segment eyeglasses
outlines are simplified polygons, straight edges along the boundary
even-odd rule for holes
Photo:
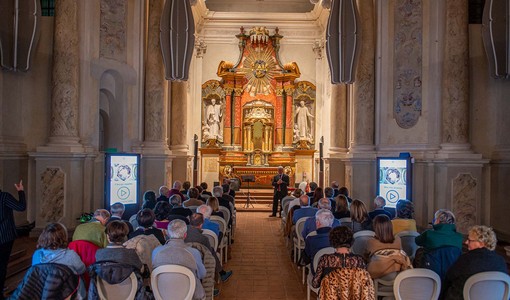
[[[474,242],[478,242],[478,240],[469,239],[469,237],[466,241],[467,243]]]

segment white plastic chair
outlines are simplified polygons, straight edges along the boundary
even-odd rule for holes
[[[420,268],[410,269],[400,272],[394,280],[393,289],[396,300],[404,300],[408,299],[419,300],[438,300],[441,289],[441,281],[439,275],[432,270]]]
[[[363,230],[357,232],[353,234],[353,244],[351,248],[351,252],[355,254],[362,255],[362,257],[365,253],[367,248],[367,244],[368,240],[373,239],[375,236],[375,232],[370,230]]]
[[[302,283],[305,284],[305,269],[311,270],[310,269],[310,264],[306,265],[306,266],[302,268]],[[313,231],[309,233],[308,233],[305,239],[305,248],[306,246],[306,238],[310,237],[311,236],[315,236],[317,235],[317,231]]]
[[[327,247],[318,251],[315,255],[313,259],[312,266],[314,273],[316,269],[321,257],[326,254],[330,254],[335,253],[335,249],[332,247]],[[309,272],[307,280],[307,300],[310,300],[310,295],[312,290],[313,291],[318,295],[319,288],[314,288],[312,287],[312,283],[313,277],[312,272]]]
[[[204,234],[209,240],[210,244],[213,248],[215,252],[217,251],[218,247],[218,238],[216,234],[211,230],[207,229],[202,229],[202,234]]]
[[[398,273],[399,272],[392,272],[379,279],[374,279],[374,283],[375,299],[380,299],[377,297],[393,297],[394,295],[393,287],[394,285],[394,281]]]
[[[103,280],[98,276],[96,280],[97,282],[97,289],[100,300],[131,300],[135,299],[136,294],[138,286],[138,282],[135,273],[131,273],[130,276],[120,283],[116,284],[109,284],[107,281]]]
[[[301,252],[305,247],[305,241],[301,233],[304,227],[306,220],[310,217],[302,217],[296,222],[295,227],[295,237],[293,237],[293,248],[294,262],[297,263],[299,262],[301,256]]]
[[[151,275],[151,285],[155,299],[157,300],[170,299],[176,299],[191,300],[195,290],[196,280],[195,276],[191,270],[183,266],[177,265],[163,265],[154,269]]]
[[[219,207],[219,211],[221,211],[223,213],[225,221],[227,225],[227,231],[225,235],[228,237],[228,243],[230,246],[231,242],[231,228],[228,228],[228,224],[229,224],[231,218],[231,214],[229,209],[223,206],[221,206]]]
[[[406,253],[412,261],[414,259],[418,246],[415,241],[415,238],[420,235],[418,232],[414,231],[403,231],[398,233],[394,236],[396,236],[400,237],[402,246],[402,248]]]
[[[223,232],[223,237],[221,241],[220,243],[219,241],[218,247],[220,250],[220,260],[221,262],[223,258],[223,254],[225,254],[225,262],[228,262],[228,242],[227,224],[223,218],[219,216],[210,216],[210,221],[218,224],[220,228],[220,231]]]
[[[502,272],[490,271],[492,272],[482,272],[469,277],[464,285],[463,294],[465,300],[489,299],[494,300],[509,300],[510,282],[510,276]]]

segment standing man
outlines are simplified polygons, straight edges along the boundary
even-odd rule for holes
[[[19,201],[18,201],[9,193],[0,191],[0,269],[0,299],[4,300],[3,292],[8,263],[14,241],[16,238],[16,228],[13,214],[13,210],[20,211],[24,211],[26,208],[26,202],[23,184],[21,180],[20,180],[19,184],[14,184],[17,191],[18,191]]]
[[[274,193],[273,202],[272,213],[269,217],[276,217],[276,213],[278,209],[279,203],[283,198],[287,196],[287,188],[290,182],[290,180],[289,176],[283,173],[284,169],[281,165],[278,168],[278,174],[274,177],[272,181],[272,185],[274,188]],[[279,212],[280,218],[281,216],[281,210],[280,208]]]

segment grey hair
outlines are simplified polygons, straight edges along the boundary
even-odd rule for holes
[[[455,219],[456,221],[455,215],[451,211],[444,209],[439,209],[439,210],[435,212],[434,217],[435,220],[438,221],[439,224],[455,224]]]
[[[215,186],[213,189],[213,195],[216,197],[221,197],[223,194],[223,187],[221,186]]]
[[[114,215],[122,215],[124,213],[125,209],[125,208],[124,204],[120,202],[115,202],[117,203],[112,204],[110,208],[111,214]]]
[[[487,226],[481,225],[476,225],[474,226],[473,226],[468,230],[469,234],[473,233],[477,238],[478,241],[483,243],[486,248],[492,251],[495,250],[497,243],[497,238],[495,233],[492,228]]]
[[[169,198],[169,200],[170,204],[175,205],[181,205],[182,201],[181,196],[176,194],[175,194],[173,195]]]
[[[169,238],[176,239],[184,239],[187,232],[187,227],[186,223],[182,220],[178,219],[174,220],[173,220],[168,224],[167,229],[167,233],[169,237]]]
[[[382,196],[378,196],[374,199],[374,203],[376,207],[377,208],[381,208],[385,206],[386,205],[386,201]]]
[[[317,205],[319,209],[326,209],[330,210],[331,208],[331,204],[329,198],[322,198],[318,201],[318,203]]]
[[[209,219],[212,213],[212,208],[209,206],[205,204],[198,206],[196,211],[197,213],[201,213],[204,217],[204,219]]]
[[[333,223],[334,219],[334,217],[331,211],[327,209],[319,209],[315,215],[316,220],[321,226],[322,227],[331,227]]]

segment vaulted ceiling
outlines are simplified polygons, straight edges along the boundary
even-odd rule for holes
[[[310,0],[206,0],[205,3],[207,7],[210,11],[221,12],[262,12],[285,13],[304,13],[312,11],[314,7],[314,5],[310,3]]]

